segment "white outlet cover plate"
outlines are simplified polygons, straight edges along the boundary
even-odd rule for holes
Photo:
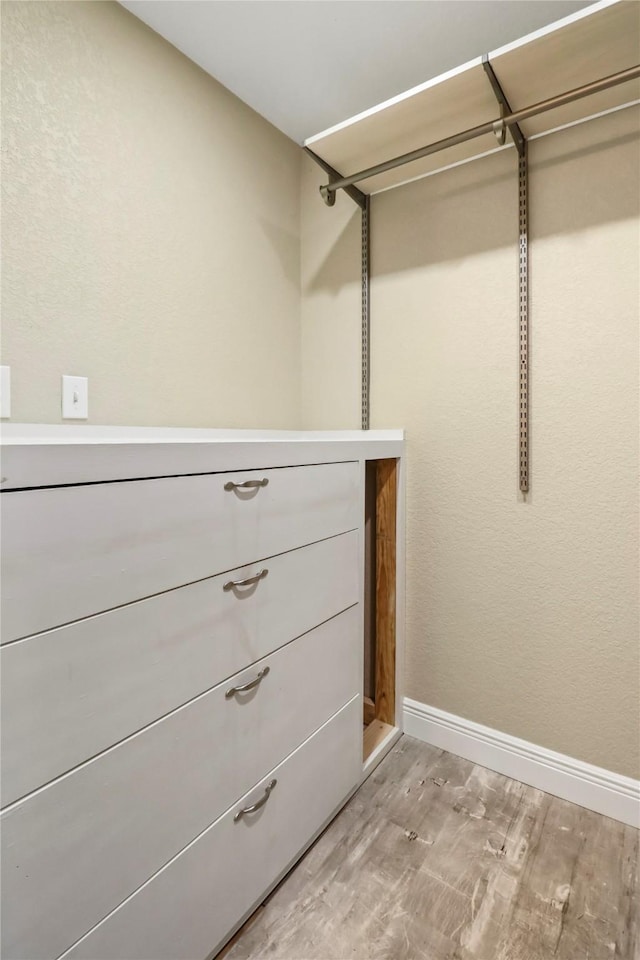
[[[88,378],[82,377],[62,375],[62,415],[63,419],[88,419]]]
[[[4,365],[0,367],[0,418],[9,418],[11,415],[11,399],[10,376],[10,367]]]

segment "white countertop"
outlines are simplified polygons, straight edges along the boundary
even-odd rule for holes
[[[397,441],[403,439],[404,430],[350,430],[316,431],[220,429],[163,427],[136,427],[80,424],[29,424],[8,422],[0,425],[0,445],[27,444],[66,444],[193,443],[300,442],[310,442]]]
[[[177,475],[252,470],[328,462],[402,457],[404,450],[404,430],[293,431],[281,430],[225,430],[215,429],[4,423],[0,428],[2,492],[36,487],[157,478]]]

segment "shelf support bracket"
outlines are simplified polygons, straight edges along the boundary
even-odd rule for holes
[[[501,119],[494,124],[494,131],[500,142],[499,131],[504,131],[507,126],[520,156],[522,156],[525,146],[525,138],[518,123],[505,123],[504,118],[513,114],[510,104],[501,86],[490,62],[487,53],[482,57],[482,64],[499,106]],[[505,142],[503,138],[501,145]]]
[[[361,209],[361,430],[368,430],[370,421],[369,395],[370,391],[370,302],[369,292],[370,280],[370,197],[353,185],[344,188],[346,193]],[[331,189],[332,183],[341,179],[341,174],[306,146],[303,151],[312,158],[329,176],[329,183],[320,187],[320,193],[326,205],[332,207],[336,199],[336,191]]]
[[[332,183],[342,179],[342,175],[314,152],[307,147],[303,147],[304,152],[319,166],[329,175],[329,183],[320,187],[319,191],[326,205],[332,207],[335,203],[336,191],[332,189]],[[361,190],[353,185],[344,188],[345,192],[362,210],[366,206],[367,196]]]
[[[527,142],[518,123],[505,124],[503,120],[496,125],[501,126],[502,140],[494,124],[494,129],[500,145],[504,144],[507,125],[518,153],[518,199],[519,221],[519,286],[518,309],[519,346],[518,407],[519,435],[518,439],[519,461],[519,489],[524,494],[528,493],[530,480],[529,473],[530,462],[529,449],[529,308],[528,285],[528,155]],[[486,54],[483,58],[483,66],[501,111],[501,117],[512,115],[513,111],[489,61]]]

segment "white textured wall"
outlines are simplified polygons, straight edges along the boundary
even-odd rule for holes
[[[93,423],[282,428],[299,426],[299,148],[115,2],[3,2],[2,7],[3,73],[2,96],[3,181],[2,260],[3,362],[12,366],[13,419],[18,421],[53,422],[60,420],[60,375],[88,375],[90,418]]]
[[[638,113],[628,110],[531,144],[532,492],[524,503],[517,488],[517,202],[514,153],[509,151],[372,198],[372,427],[406,426],[408,438],[406,694],[413,698],[629,776],[640,774],[640,649],[638,623],[638,367],[640,286]],[[316,289],[303,342],[315,345],[303,355],[305,407],[318,407],[323,385],[350,399],[360,378],[356,352],[346,383],[334,384],[323,333],[359,324],[348,295],[359,281],[355,267],[349,277],[330,272],[327,291]],[[351,399],[342,406],[342,422],[333,406],[315,425],[352,425],[354,414]],[[323,223],[330,214],[314,196],[315,206],[303,199],[303,215]],[[344,243],[342,220],[334,232],[336,250]],[[324,236],[324,263],[332,264],[333,252]],[[343,295],[345,310],[331,310]],[[313,232],[306,222],[302,238]]]

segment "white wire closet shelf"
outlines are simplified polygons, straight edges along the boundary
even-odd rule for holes
[[[395,97],[306,140],[305,146],[345,177],[499,118],[498,104],[480,57]],[[640,65],[640,4],[635,0],[605,0],[488,54],[488,59],[513,112]],[[528,139],[640,101],[640,79],[633,79],[519,122],[523,135]],[[360,181],[355,185],[366,194],[376,193],[500,148],[492,131]]]

